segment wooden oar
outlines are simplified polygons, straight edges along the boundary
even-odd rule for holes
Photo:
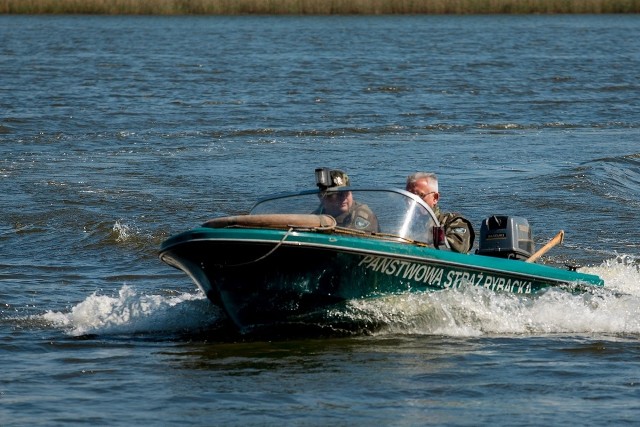
[[[554,237],[545,245],[528,258],[525,262],[531,263],[535,261],[548,251],[555,246],[562,243],[564,238],[564,231],[560,230],[558,234]]]

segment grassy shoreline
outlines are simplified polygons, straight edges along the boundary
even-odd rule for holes
[[[640,13],[640,0],[0,0],[0,14],[70,14],[131,15],[239,15],[256,14],[279,15],[334,15],[433,14],[603,14]]]

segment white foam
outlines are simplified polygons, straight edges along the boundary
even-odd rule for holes
[[[522,296],[504,293],[498,293],[474,286],[437,292],[394,296],[372,300],[354,301],[350,304],[354,318],[369,318],[371,322],[377,322],[386,325],[380,333],[431,334],[454,336],[507,335],[520,334],[534,335],[551,334],[581,334],[585,333],[640,334],[640,271],[635,263],[621,262],[617,259],[605,263],[601,266],[585,269],[586,272],[600,275],[606,282],[605,288],[596,288],[592,293],[574,294],[558,289],[550,289],[536,296]]]
[[[173,332],[202,328],[220,318],[220,312],[201,294],[195,294],[185,293],[174,296],[168,296],[140,294],[130,286],[125,285],[119,291],[118,296],[114,297],[103,295],[93,294],[75,306],[67,313],[50,311],[44,314],[43,318],[55,326],[66,329],[70,335],[77,336],[92,334],[128,334],[146,332],[158,332],[162,331]]]
[[[114,224],[112,231],[115,234],[117,242],[122,242],[128,240],[133,233],[137,233],[137,230],[132,229],[132,227],[128,225],[123,223],[118,220]]]
[[[640,261],[637,257],[628,255],[619,255],[616,257],[604,262],[599,266],[580,269],[584,272],[599,275],[605,282],[605,288],[633,295],[640,296]]]
[[[582,271],[599,275],[605,280],[606,286],[585,294],[574,294],[558,289],[550,289],[538,295],[526,296],[496,292],[474,286],[436,292],[396,295],[370,300],[354,300],[349,303],[347,312],[329,313],[329,317],[351,320],[366,324],[384,325],[379,333],[443,335],[448,336],[576,334],[588,333],[640,334],[640,271],[634,258],[617,257],[598,266],[583,269]],[[70,312],[48,312],[43,315],[44,320],[74,336],[90,334],[129,334],[150,332],[199,330],[213,324],[222,317],[219,309],[212,304],[200,293],[183,293],[175,295],[159,295],[141,294],[131,287],[124,285],[115,296],[93,294],[72,308]]]

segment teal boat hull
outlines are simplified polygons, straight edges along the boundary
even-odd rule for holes
[[[368,238],[332,233],[266,229],[224,228],[199,227],[172,237],[163,243],[160,250],[161,260],[187,273],[212,302],[221,307],[240,330],[277,323],[294,322],[306,317],[321,317],[329,309],[350,300],[413,292],[434,291],[473,285],[496,291],[520,294],[534,294],[548,287],[562,287],[578,293],[604,284],[598,276],[522,261],[471,254],[461,254],[393,239]]]

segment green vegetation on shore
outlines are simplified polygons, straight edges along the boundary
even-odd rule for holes
[[[640,13],[640,0],[0,0],[0,14],[99,14],[116,15],[121,14],[144,15],[183,15],[187,14],[202,15],[283,14],[304,15],[358,14],[366,15],[385,14],[591,14],[614,13]]]

